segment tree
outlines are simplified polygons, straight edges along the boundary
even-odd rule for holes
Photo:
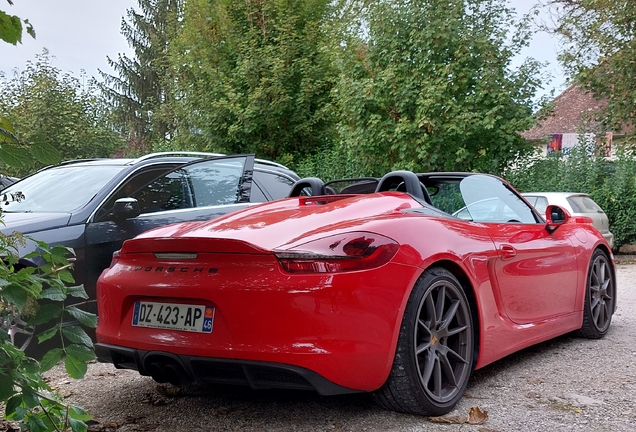
[[[331,109],[330,92],[336,80],[336,71],[327,52],[328,24],[333,11],[330,0],[253,0],[243,1],[221,0],[191,0],[186,3],[183,26],[172,52],[172,63],[175,75],[176,93],[180,109],[189,127],[181,130],[180,141],[188,143],[194,141],[198,149],[228,152],[256,152],[259,156],[289,162],[333,143],[336,113]]]
[[[24,152],[25,143],[18,138],[15,134],[15,130],[10,121],[0,115],[0,158],[3,162],[8,163],[20,164],[30,159],[31,154],[43,163],[51,163],[56,161],[55,154],[53,156],[50,148],[44,149],[40,147],[33,148],[31,152]],[[23,20],[17,16],[8,14],[0,9],[0,40],[15,45],[22,40],[23,29],[26,29],[27,33],[35,39],[35,31],[27,19]],[[13,5],[12,0],[7,0],[9,5]]]
[[[366,174],[380,174],[394,168],[419,170],[478,170],[499,171],[519,152],[523,152],[527,146],[517,132],[530,128],[533,105],[532,99],[541,84],[539,74],[540,64],[530,59],[517,69],[512,69],[511,60],[530,39],[526,22],[517,22],[512,11],[506,8],[504,0],[431,0],[424,2],[401,0],[385,0],[369,3],[364,12],[361,28],[343,41],[340,60],[341,78],[335,90],[340,112],[339,130],[341,139],[340,151],[344,158],[357,161]]]
[[[559,58],[569,75],[583,87],[591,91],[598,97],[605,97],[608,101],[607,107],[597,114],[605,129],[620,130],[624,124],[635,124],[636,118],[636,83],[634,79],[636,68],[634,61],[636,57],[636,3],[630,1],[600,0],[545,0],[541,6],[548,7],[555,24],[548,27],[562,38],[563,48]]]
[[[122,20],[121,31],[135,52],[135,58],[131,59],[124,55],[120,55],[117,61],[108,58],[109,65],[117,72],[118,76],[110,75],[100,71],[105,82],[100,86],[114,107],[114,117],[120,132],[128,134],[128,140],[133,153],[144,153],[151,149],[153,145],[159,145],[174,138],[175,120],[172,113],[168,53],[169,46],[176,33],[182,0],[138,0],[139,12],[132,8],[128,10],[128,21]]]
[[[9,160],[3,156],[4,161],[10,165],[20,165],[12,168],[15,174],[22,175],[60,158],[67,159],[110,156],[123,145],[121,138],[113,131],[108,122],[106,107],[92,81],[83,86],[78,79],[68,74],[62,74],[60,70],[51,66],[47,51],[36,57],[36,62],[28,62],[26,68],[11,79],[0,82],[0,115],[13,124],[14,137],[21,137],[14,152],[10,152],[3,146],[2,151],[10,157],[16,152],[24,151],[20,143],[27,142],[31,152],[36,151],[50,157],[22,164],[14,157]]]

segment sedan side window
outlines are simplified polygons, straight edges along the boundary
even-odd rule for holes
[[[173,210],[192,207],[192,203],[190,199],[190,193],[184,173],[179,169],[157,179],[135,191],[131,196],[138,200],[141,213],[152,213],[162,211]]]
[[[170,207],[175,208],[180,208],[187,205],[183,200],[183,188],[181,193],[172,193],[180,189],[181,179],[177,176],[167,177],[174,173],[162,176],[169,167],[165,167],[162,169],[152,169],[137,173],[130,177],[111,195],[97,212],[95,220],[100,221],[109,220],[112,216],[112,212],[114,204],[117,199],[128,197],[134,198],[138,200],[141,213],[149,213],[164,210]]]
[[[212,160],[198,163],[187,166],[182,169],[184,178],[186,179],[193,196],[193,207],[213,206],[234,204],[239,202],[239,188],[243,179],[245,157],[237,157],[228,159]]]
[[[275,173],[260,171],[254,171],[254,177],[259,186],[262,185],[269,194],[273,200],[275,200],[287,197],[294,183],[294,181],[288,178]],[[261,197],[252,196],[251,202],[263,202],[268,200],[264,195]]]
[[[227,205],[246,201],[249,197],[248,187],[251,183],[251,175],[246,175],[245,167],[249,156],[237,156],[224,158],[200,160],[168,172],[158,169],[149,170],[135,175],[126,180],[109,198],[96,215],[96,221],[110,220],[115,201],[120,198],[129,197],[134,198],[138,201],[141,214],[209,206]]]

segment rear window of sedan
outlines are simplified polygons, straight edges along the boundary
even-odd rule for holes
[[[572,208],[575,213],[603,213],[603,210],[588,196],[579,195],[577,196],[572,196],[567,198],[568,203],[570,204]]]

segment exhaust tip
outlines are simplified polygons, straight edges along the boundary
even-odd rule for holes
[[[153,379],[158,383],[165,383],[169,381],[166,376],[166,372],[163,366],[159,363],[152,363],[147,367],[147,371]]]
[[[172,364],[165,367],[164,372],[164,376],[167,381],[171,384],[178,387],[191,384],[193,381],[192,377],[189,376],[183,368],[176,364]]]

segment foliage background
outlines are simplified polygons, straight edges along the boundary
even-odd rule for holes
[[[567,157],[560,152],[551,153],[546,156],[537,153],[519,159],[509,168],[503,171],[502,176],[521,192],[547,192],[552,191],[588,193],[597,204],[604,210],[608,217],[611,231],[614,235],[614,250],[619,249],[622,245],[636,243],[636,156],[632,151],[623,149],[618,151],[616,159],[611,160],[594,154],[594,144],[582,144],[573,149]]]
[[[95,86],[94,80],[83,77],[84,83],[79,79],[52,66],[47,51],[33,61],[26,64],[26,68],[10,78],[0,79],[0,117],[11,124],[13,133],[19,140],[23,153],[27,153],[26,148],[45,148],[54,155],[53,160],[112,156],[124,143],[118,134],[111,129],[108,117],[109,108]],[[10,160],[8,166],[3,167],[3,173],[19,176],[31,173],[43,165],[47,161],[22,159]]]

